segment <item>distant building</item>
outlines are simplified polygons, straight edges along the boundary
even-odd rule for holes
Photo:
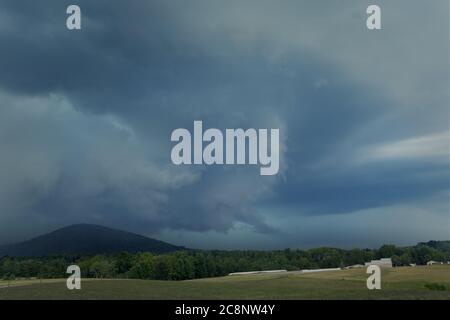
[[[340,268],[327,268],[323,269],[304,269],[300,271],[303,273],[308,273],[323,272],[334,271],[338,271],[343,270]]]
[[[428,260],[427,265],[441,265],[444,263],[442,262],[436,261],[430,260],[432,261],[429,261]]]
[[[253,275],[260,274],[277,273],[284,273],[288,271],[286,270],[264,270],[260,271],[256,271],[242,272],[236,272],[227,274],[230,276],[241,275]]]
[[[416,267],[416,265],[417,264],[413,263],[408,264],[412,267]]]
[[[366,261],[365,266],[376,265],[382,267],[391,268],[393,267],[391,258],[382,258],[379,260],[372,260],[371,262],[367,262]]]
[[[365,266],[361,264],[356,264],[354,265],[353,265],[345,267],[345,269],[349,269],[362,268]]]

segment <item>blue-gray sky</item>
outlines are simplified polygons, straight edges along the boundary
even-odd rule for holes
[[[387,243],[402,245],[433,239],[450,239],[449,196],[449,6],[448,0],[422,1],[324,1],[276,0],[188,1],[124,1],[0,0],[0,243],[22,240],[73,223],[95,223],[148,235],[180,245],[199,248],[253,248],[262,249],[323,246],[372,247]],[[193,120],[202,120],[204,127],[229,128],[280,128],[280,174],[261,177],[257,166],[174,166],[170,159],[170,133],[177,128],[192,128]],[[376,2],[382,9],[382,30],[370,31],[366,28],[366,6]],[[82,31],[69,31],[66,27],[66,7],[78,3],[82,12]]]

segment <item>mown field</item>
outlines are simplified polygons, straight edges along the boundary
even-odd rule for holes
[[[6,281],[0,281],[0,299],[445,299],[450,300],[450,266],[441,266],[413,267],[405,267],[382,270],[382,290],[367,290],[366,285],[367,275],[364,268],[358,269],[308,274],[301,274],[297,273],[237,276],[181,281],[121,280],[104,280],[82,279],[82,290],[68,291],[64,279],[48,280],[18,280],[10,282],[9,287]],[[437,284],[441,290],[437,290],[435,286],[429,284]]]

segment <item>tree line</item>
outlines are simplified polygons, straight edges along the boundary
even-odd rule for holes
[[[67,277],[66,270],[69,265],[76,264],[81,268],[82,277],[91,278],[122,278],[168,280],[179,280],[223,276],[233,272],[282,269],[293,270],[342,267],[359,264],[375,259],[384,258],[391,258],[395,267],[412,264],[423,265],[428,261],[432,260],[445,262],[450,260],[450,242],[430,242],[411,247],[397,247],[393,245],[384,245],[377,249],[354,249],[348,250],[332,248],[317,248],[306,250],[293,250],[289,249],[270,251],[226,251],[214,250],[210,251],[192,250],[181,251],[165,254],[153,254],[148,252],[134,253],[123,252],[111,255],[79,256],[72,255],[36,258],[15,258],[6,256],[0,259],[0,278],[4,279],[25,278],[56,278]]]

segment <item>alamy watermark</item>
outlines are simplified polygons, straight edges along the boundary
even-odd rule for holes
[[[69,15],[66,20],[66,26],[68,30],[81,30],[81,9],[79,5],[72,4],[67,7],[66,12]],[[369,5],[366,10],[366,13],[369,15],[366,21],[366,25],[369,30],[381,30],[381,10],[380,6],[376,5]]]
[[[81,288],[81,271],[79,266],[75,265],[70,265],[67,269],[66,273],[71,274],[67,279],[66,283],[67,287],[70,291],[75,289],[80,290]]]
[[[202,121],[194,121],[193,136],[189,130],[183,128],[175,129],[171,135],[171,141],[178,142],[172,149],[171,154],[171,160],[176,165],[189,165],[194,164],[199,165],[203,164],[210,165],[243,165],[247,164],[252,165],[260,164],[260,175],[274,175],[278,173],[279,169],[279,129],[231,129],[225,129],[225,133],[218,129],[210,128],[203,132],[203,125]],[[204,142],[208,143],[204,146]]]
[[[380,290],[381,288],[381,270],[380,266],[376,265],[369,265],[367,268],[366,273],[370,274],[370,275],[367,279],[366,283],[367,287],[370,291],[375,289]]]

